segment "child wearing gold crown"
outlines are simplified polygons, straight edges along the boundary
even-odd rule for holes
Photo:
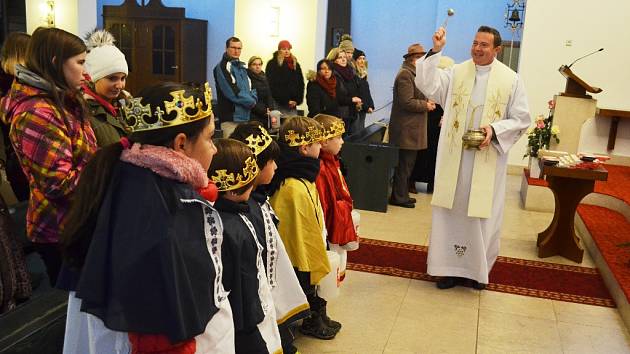
[[[326,251],[326,243],[324,217],[315,183],[320,170],[319,156],[321,145],[321,125],[311,118],[295,116],[286,120],[279,130],[279,144],[281,152],[278,162],[278,168],[269,186],[270,201],[280,220],[278,229],[311,309],[311,316],[304,320],[299,330],[304,334],[322,339],[333,339],[341,328],[339,323],[330,319],[326,313],[326,301],[317,295],[319,283],[331,270]]]
[[[61,240],[64,266],[78,277],[70,291],[63,353],[186,353],[234,353],[234,332],[231,309],[222,282],[222,258],[223,228],[217,210],[195,190],[209,186],[207,172],[216,150],[212,140],[214,127],[209,86],[195,87],[170,83],[165,83],[144,90],[123,108],[123,117],[133,132],[130,136],[99,150],[83,171]]]
[[[308,302],[296,276],[286,250],[277,229],[278,219],[268,200],[266,187],[271,181],[277,167],[275,160],[279,158],[280,150],[278,145],[271,137],[265,128],[256,120],[239,125],[229,138],[245,142],[254,154],[258,166],[261,171],[254,181],[254,188],[248,202],[256,231],[260,242],[263,247],[263,260],[265,264],[267,277],[274,302],[278,327],[280,332],[283,350],[284,354],[293,354],[298,351],[293,345],[294,337],[291,326],[298,320],[308,317],[310,312]]]
[[[263,260],[263,247],[259,239],[260,230],[256,230],[248,201],[256,179],[260,171],[253,153],[247,145],[234,139],[220,139],[215,142],[219,152],[214,158],[208,174],[218,188],[219,196],[214,205],[219,212],[224,228],[224,242],[222,248],[224,277],[223,282],[226,290],[230,292],[229,298],[232,309],[235,331],[235,353],[272,353],[281,352],[281,342],[276,321],[275,308]]]
[[[319,157],[321,162],[320,172],[317,178],[316,183],[324,213],[330,250],[337,252],[340,256],[340,280],[344,279],[347,257],[347,251],[352,251],[358,249],[359,241],[353,218],[353,201],[346,183],[340,169],[340,164],[338,155],[344,142],[342,136],[345,131],[344,121],[334,116],[319,114],[313,118],[324,127],[322,146]]]

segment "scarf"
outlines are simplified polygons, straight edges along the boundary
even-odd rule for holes
[[[45,92],[32,96],[29,98],[38,97],[51,98],[54,107],[58,109],[63,119],[66,120],[67,118],[65,111],[69,111],[80,121],[82,126],[83,126],[85,112],[86,111],[85,102],[78,91],[79,90],[72,89],[69,91],[64,91],[52,83],[50,83],[38,75],[20,64],[16,64],[15,68],[17,81],[18,83],[36,88]],[[53,90],[58,92],[60,103],[56,102],[54,97]],[[7,113],[7,120],[10,116]]]
[[[150,145],[143,145],[136,143],[129,149],[124,149],[119,160],[130,163],[136,166],[146,168],[163,177],[189,184],[196,189],[207,188],[209,181],[206,172],[199,162],[183,154],[166,147]]]
[[[295,61],[293,55],[288,56],[290,57],[285,58],[285,60],[289,69],[291,70],[295,70],[296,66],[295,65]]]
[[[296,64],[297,60],[296,59],[292,54],[288,57],[286,58],[280,55],[282,54],[278,51],[274,53],[274,54],[279,67],[282,67],[285,61],[286,61],[287,65],[290,70],[295,70],[296,68]]]
[[[353,68],[349,65],[344,66],[346,67],[341,66],[336,63],[334,63],[334,70],[346,81],[352,80],[355,76]]]
[[[265,82],[267,79],[264,71],[259,72],[261,73],[256,73],[249,69],[247,69],[248,75],[252,81]]]
[[[316,77],[316,80],[319,85],[326,91],[326,93],[334,99],[336,98],[336,77],[333,75],[331,75],[330,79],[326,80],[323,76],[318,73]]]
[[[272,195],[278,190],[283,183],[285,179],[290,178],[305,179],[310,182],[315,182],[320,170],[320,159],[303,156],[297,151],[290,147],[286,143],[278,142],[281,151],[280,156],[276,162],[278,167],[270,184],[268,185],[267,194]]]
[[[103,98],[93,90],[91,88],[88,84],[84,83],[83,85],[82,83],[82,89],[84,93],[88,95],[101,105],[105,110],[113,116],[116,117],[118,116],[118,109],[109,102]]]
[[[361,79],[366,78],[368,73],[367,72],[367,68],[365,67],[360,67],[356,66],[356,75]]]

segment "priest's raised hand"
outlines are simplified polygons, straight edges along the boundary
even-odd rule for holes
[[[434,34],[432,38],[433,42],[433,46],[432,51],[435,52],[439,52],[442,50],[446,43],[446,30],[442,27],[440,27]]]

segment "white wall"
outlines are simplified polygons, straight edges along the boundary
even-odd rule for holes
[[[84,33],[96,27],[96,0],[55,0],[55,27],[62,29],[82,37]],[[46,0],[26,0],[26,12],[27,32],[32,33],[38,26],[47,26],[45,16]]]
[[[298,60],[304,75],[315,67],[317,61],[322,58],[322,53],[325,46],[325,25],[327,0],[302,0],[298,1],[288,0],[235,0],[234,35],[242,40],[243,50],[240,57],[241,61],[247,62],[251,56],[256,55],[261,57],[265,65],[277,48],[278,42],[287,39],[292,45],[292,52]],[[278,36],[271,36],[271,6],[279,8],[279,29]],[[306,100],[299,108],[306,110]]]
[[[78,12],[79,15],[77,21],[78,21],[77,28],[77,34],[82,37],[87,33],[97,27],[97,0],[77,0]]]
[[[562,64],[570,64],[574,59],[603,46],[604,51],[576,63],[571,70],[589,84],[603,89],[602,93],[592,95],[598,100],[597,107],[625,110],[630,110],[630,90],[627,86],[630,81],[630,28],[627,23],[630,10],[630,0],[602,0],[593,2],[566,0],[528,0],[519,71],[526,87],[531,113],[534,118],[538,114],[548,114],[547,102],[556,94],[564,90],[565,80],[557,70]],[[610,123],[609,119],[595,118],[583,124],[580,150],[605,153]],[[630,156],[630,122],[620,122],[614,155]],[[525,151],[526,141],[523,137],[510,153],[509,163],[513,165],[524,165],[526,161],[521,158]],[[572,46],[564,45],[567,40],[572,40]]]

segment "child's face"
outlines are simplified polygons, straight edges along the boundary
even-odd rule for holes
[[[256,185],[266,185],[270,183],[274,175],[277,168],[277,163],[273,160],[269,160],[266,164],[264,168],[262,169],[257,177]]]
[[[213,142],[212,138],[214,133],[214,120],[212,116],[210,122],[194,142],[189,140],[185,143],[183,152],[189,157],[195,159],[201,164],[206,172],[209,168],[214,155],[217,153],[217,149]]]
[[[333,155],[337,155],[340,151],[344,142],[341,136],[337,136],[322,142],[322,150]]]
[[[311,144],[307,145],[300,146],[299,150],[302,155],[306,157],[317,158],[319,157],[319,154],[322,146],[320,142],[316,142]]]

